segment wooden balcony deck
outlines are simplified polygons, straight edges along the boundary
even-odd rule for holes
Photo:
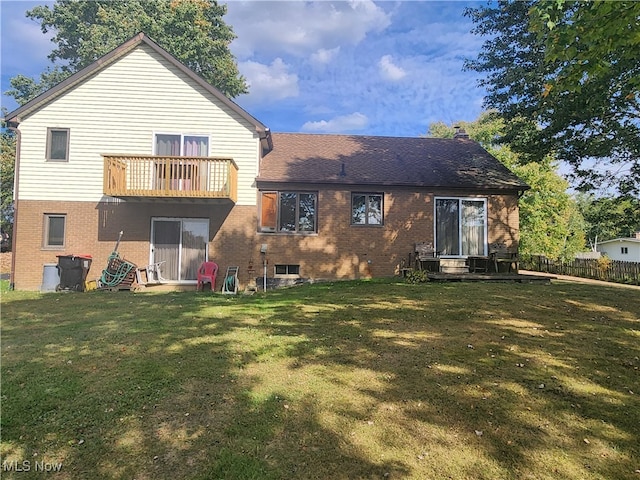
[[[237,202],[237,183],[238,167],[231,158],[137,155],[104,155],[104,195],[123,198],[227,199]]]

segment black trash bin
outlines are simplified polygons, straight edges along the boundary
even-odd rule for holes
[[[61,255],[56,257],[58,258],[58,269],[60,278],[60,282],[56,287],[56,291],[68,290],[75,291],[84,291],[86,278],[90,268],[92,260],[91,256],[85,255]]]

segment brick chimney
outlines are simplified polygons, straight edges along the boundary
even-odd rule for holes
[[[456,125],[454,128],[455,132],[453,138],[460,138],[467,139],[470,137],[462,127]]]
[[[636,231],[633,235],[632,238],[639,239],[640,239],[640,231]]]

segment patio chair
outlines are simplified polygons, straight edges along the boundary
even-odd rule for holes
[[[418,270],[422,270],[423,266],[427,271],[438,272],[440,271],[440,263],[439,252],[436,251],[432,243],[426,242],[420,242],[415,244],[416,266]]]
[[[197,290],[202,291],[204,287],[204,283],[209,283],[211,291],[215,291],[215,283],[218,270],[218,265],[214,262],[203,262],[198,270],[197,277]]]
[[[500,274],[500,265],[506,264],[508,265],[507,269],[508,273],[518,273],[519,265],[518,252],[510,248],[504,243],[496,242],[489,245],[489,256],[490,262],[493,262],[495,272]]]

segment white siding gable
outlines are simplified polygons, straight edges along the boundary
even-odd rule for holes
[[[23,120],[19,127],[21,131],[21,153],[19,179],[19,199],[33,200],[100,201],[103,197],[103,154],[153,154],[153,133],[178,133],[208,135],[210,139],[210,156],[233,158],[238,166],[238,205],[256,205],[254,180],[257,173],[260,144],[255,126],[225,105],[147,45],[142,44],[71,90],[58,97]],[[69,162],[45,162],[47,131],[48,127],[70,128]]]

